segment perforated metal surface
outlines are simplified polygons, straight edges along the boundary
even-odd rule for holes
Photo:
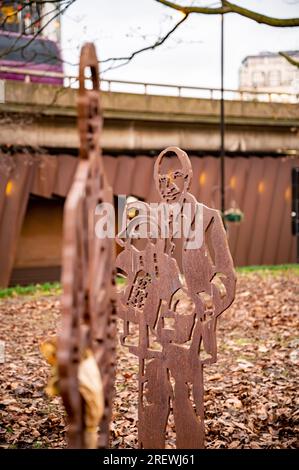
[[[83,448],[87,445],[84,440],[84,404],[78,388],[78,366],[86,349],[92,350],[101,374],[104,388],[105,406],[104,416],[100,426],[98,447],[108,447],[110,417],[113,393],[115,357],[115,303],[114,280],[114,244],[112,240],[96,238],[95,233],[95,225],[97,221],[95,214],[96,205],[102,202],[112,202],[112,192],[107,182],[99,146],[102,124],[102,119],[100,105],[98,63],[94,46],[87,43],[81,50],[78,103],[80,143],[80,159],[70,191],[65,204],[64,216],[62,266],[62,323],[58,346],[58,361],[61,393],[68,417],[68,445],[73,448]],[[88,91],[85,87],[85,72],[87,68],[91,69],[93,89]]]
[[[126,278],[125,286],[118,296],[118,313],[123,322],[122,344],[129,347],[130,352],[139,357],[139,415],[138,419],[139,447],[144,448],[164,448],[167,423],[172,410],[174,417],[177,448],[200,448],[204,446],[203,371],[203,366],[214,363],[217,357],[216,336],[217,319],[233,302],[236,278],[224,228],[219,212],[199,203],[189,191],[192,175],[191,163],[186,153],[175,147],[170,147],[161,153],[155,162],[154,175],[156,186],[162,201],[168,205],[170,213],[168,238],[161,237],[161,225],[155,238],[151,232],[139,248],[131,228],[134,223],[136,228],[148,223],[143,213],[151,214],[148,204],[129,203],[127,211],[138,208],[139,212],[127,225],[127,237],[123,239],[124,231],[118,235],[118,242],[123,248],[116,261],[117,267]],[[184,234],[181,241],[182,273],[174,257],[177,239],[174,227],[175,217],[181,217],[188,202],[191,208],[191,228],[197,213],[201,213],[203,240],[201,247],[189,248],[187,243],[191,236],[191,230]],[[133,345],[130,324],[137,324],[138,342]],[[161,167],[170,152],[173,156],[167,169],[163,171]],[[175,213],[172,208],[173,203],[179,204],[179,212]],[[173,168],[174,161],[179,168]]]

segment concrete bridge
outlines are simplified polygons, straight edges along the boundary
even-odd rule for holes
[[[172,143],[189,151],[218,152],[220,144],[219,131],[220,101],[215,99],[192,98],[106,91],[102,93],[102,103],[104,114],[104,127],[102,146],[106,152],[156,152]],[[38,147],[71,151],[78,148],[78,138],[76,124],[76,88],[61,88],[45,85],[6,81],[4,93],[4,103],[0,104],[1,122],[0,144]],[[287,103],[248,101],[244,100],[227,100],[225,104],[226,126],[226,150],[230,152],[249,152],[269,154],[282,154],[299,149],[299,107],[297,103]]]
[[[60,270],[61,241],[64,201],[70,187],[77,164],[78,143],[76,107],[76,88],[57,88],[46,85],[5,82],[4,101],[0,106],[0,286],[58,279]],[[299,164],[299,107],[297,103],[262,102],[257,99],[248,101],[248,95],[242,99],[233,99],[225,101],[226,127],[226,208],[239,207],[246,216],[241,224],[228,224],[229,243],[236,265],[293,263],[296,259],[296,239],[292,236],[290,219],[292,191],[291,182],[291,169]],[[157,196],[152,176],[155,155],[168,145],[176,145],[189,152],[193,169],[193,180],[191,190],[201,202],[219,209],[220,193],[219,151],[219,126],[220,104],[218,99],[167,96],[107,91],[102,93],[104,124],[102,143],[107,174],[115,194],[131,195],[146,201],[156,200]]]

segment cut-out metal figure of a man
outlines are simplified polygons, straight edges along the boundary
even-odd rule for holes
[[[131,352],[139,357],[139,389],[138,430],[139,446],[143,448],[164,448],[168,418],[172,408],[174,417],[177,448],[201,448],[204,444],[203,379],[203,365],[215,362],[217,357],[216,336],[216,324],[218,316],[231,305],[234,297],[236,278],[220,213],[197,202],[193,195],[188,192],[192,176],[192,168],[187,154],[176,147],[170,147],[162,152],[156,160],[154,172],[155,183],[161,197],[162,207],[153,209],[143,202],[144,211],[139,211],[138,216],[127,225],[125,242],[118,236],[118,242],[125,248],[117,257],[117,266],[127,277],[126,285],[118,299],[118,313],[124,322],[124,333],[121,339],[123,344],[129,346]],[[142,247],[136,241],[135,236],[141,233],[141,225],[147,225],[147,234]],[[130,344],[131,334],[130,323],[137,325],[138,333],[138,344]],[[173,255],[181,248],[182,274]],[[168,160],[169,153],[175,157]]]

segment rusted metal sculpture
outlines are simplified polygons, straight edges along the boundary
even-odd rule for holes
[[[123,321],[124,329],[121,339],[122,344],[128,346],[130,351],[139,358],[139,398],[138,439],[140,448],[164,448],[168,419],[172,409],[174,417],[177,448],[202,448],[204,443],[203,372],[203,365],[216,362],[217,347],[216,342],[216,320],[233,302],[236,278],[224,228],[219,212],[197,202],[193,195],[188,192],[192,176],[191,163],[186,153],[173,146],[163,151],[156,160],[154,172],[155,183],[164,207],[169,214],[166,221],[168,232],[165,238],[165,219],[157,217],[157,208],[152,209],[145,203],[130,203],[127,207],[127,214],[131,214],[135,207],[137,215],[126,224],[125,228],[118,236],[117,241],[123,248],[116,261],[116,266],[126,279],[125,287],[118,295],[118,314]],[[182,235],[181,239],[177,237],[177,221],[183,217],[185,212],[189,215],[189,229]],[[203,237],[199,246],[192,245],[192,229],[197,219]],[[179,240],[182,252],[182,276],[173,254]],[[175,162],[177,167],[164,171],[163,167],[169,154],[175,156],[169,162]],[[137,325],[138,341],[134,344],[130,328],[131,324]],[[140,241],[141,226],[145,226],[146,239]],[[183,210],[188,206],[188,211]]]
[[[95,214],[95,207],[102,202],[113,202],[111,190],[107,182],[102,159],[100,144],[102,121],[100,102],[98,62],[93,43],[82,47],[80,62],[78,105],[78,118],[80,141],[80,159],[72,186],[65,204],[64,219],[62,265],[62,323],[58,343],[59,386],[68,417],[68,439],[70,448],[83,448],[87,446],[84,435],[86,430],[86,405],[79,390],[78,374],[80,362],[88,352],[94,356],[102,379],[104,395],[104,413],[100,426],[98,447],[108,447],[109,425],[114,384],[115,346],[115,320],[114,251],[114,241],[108,238],[100,239],[95,236],[95,225],[97,221]],[[90,90],[85,88],[86,72],[88,68],[91,73],[93,88]]]

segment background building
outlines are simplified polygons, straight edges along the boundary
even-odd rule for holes
[[[295,94],[299,93],[299,68],[298,68],[291,64],[283,57],[277,53],[269,52],[262,52],[259,54],[245,57],[239,71],[239,90],[250,90],[262,92],[290,93]],[[299,61],[299,51],[285,51],[286,54]]]
[[[54,41],[60,43],[61,35],[60,9],[59,2],[39,2],[41,1],[31,2],[21,1],[17,2],[9,0],[0,0],[0,29],[5,31],[27,35],[37,34],[40,29],[42,29],[40,36]]]
[[[60,10],[60,6],[59,2],[54,3],[46,3],[41,6],[41,27],[44,28],[41,35],[46,38],[54,41],[60,45],[61,39],[61,25]],[[53,20],[49,22],[49,18],[53,18]]]

